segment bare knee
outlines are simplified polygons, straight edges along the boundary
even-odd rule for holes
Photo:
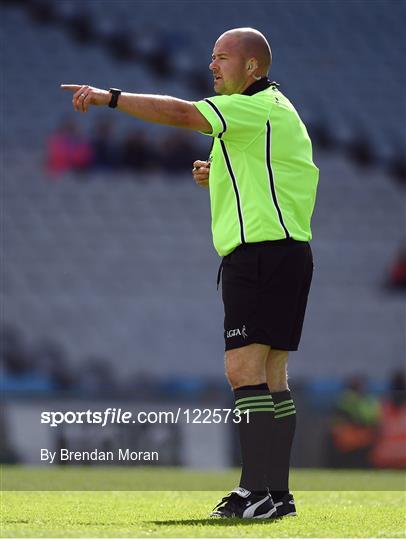
[[[266,376],[265,363],[269,351],[269,347],[265,345],[256,344],[252,344],[247,346],[226,351],[225,358],[225,368],[227,378],[232,388],[236,388],[249,385],[248,386],[266,383]]]
[[[288,384],[287,364],[288,360],[288,351],[276,350],[270,350],[266,362],[266,374],[267,382],[270,392],[277,392],[287,390],[289,389]]]

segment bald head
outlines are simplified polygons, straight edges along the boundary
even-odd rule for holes
[[[228,31],[222,34],[217,40],[213,49],[212,60],[208,68],[213,72],[214,82],[214,89],[218,94],[231,95],[237,93],[242,93],[251,85],[263,77],[268,75],[272,60],[270,47],[265,37],[257,30],[250,28],[236,28]]]
[[[268,75],[272,62],[272,55],[270,46],[264,35],[260,32],[252,28],[237,28],[228,31],[222,34],[217,41],[227,38],[227,41],[230,41],[238,48],[241,55],[245,61],[252,59],[257,60],[258,69],[258,73],[262,76]]]

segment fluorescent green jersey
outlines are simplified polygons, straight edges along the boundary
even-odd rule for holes
[[[216,96],[194,103],[211,125],[214,141],[210,156],[211,162],[209,181],[212,221],[213,243],[219,255],[225,256],[241,244],[288,238],[307,242],[312,238],[310,224],[315,201],[318,179],[318,169],[312,161],[312,146],[306,128],[289,100],[278,90],[277,85],[264,78],[249,87],[244,93],[227,96]]]

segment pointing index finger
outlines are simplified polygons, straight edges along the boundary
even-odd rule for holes
[[[61,89],[66,90],[76,91],[81,88],[81,85],[63,84],[61,84],[60,87]]]

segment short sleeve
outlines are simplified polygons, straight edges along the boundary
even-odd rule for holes
[[[193,103],[210,124],[212,128],[212,133],[204,133],[207,135],[240,144],[247,144],[264,128],[267,118],[267,111],[262,101],[256,96],[249,96],[238,94],[234,94],[230,96],[215,96]]]

